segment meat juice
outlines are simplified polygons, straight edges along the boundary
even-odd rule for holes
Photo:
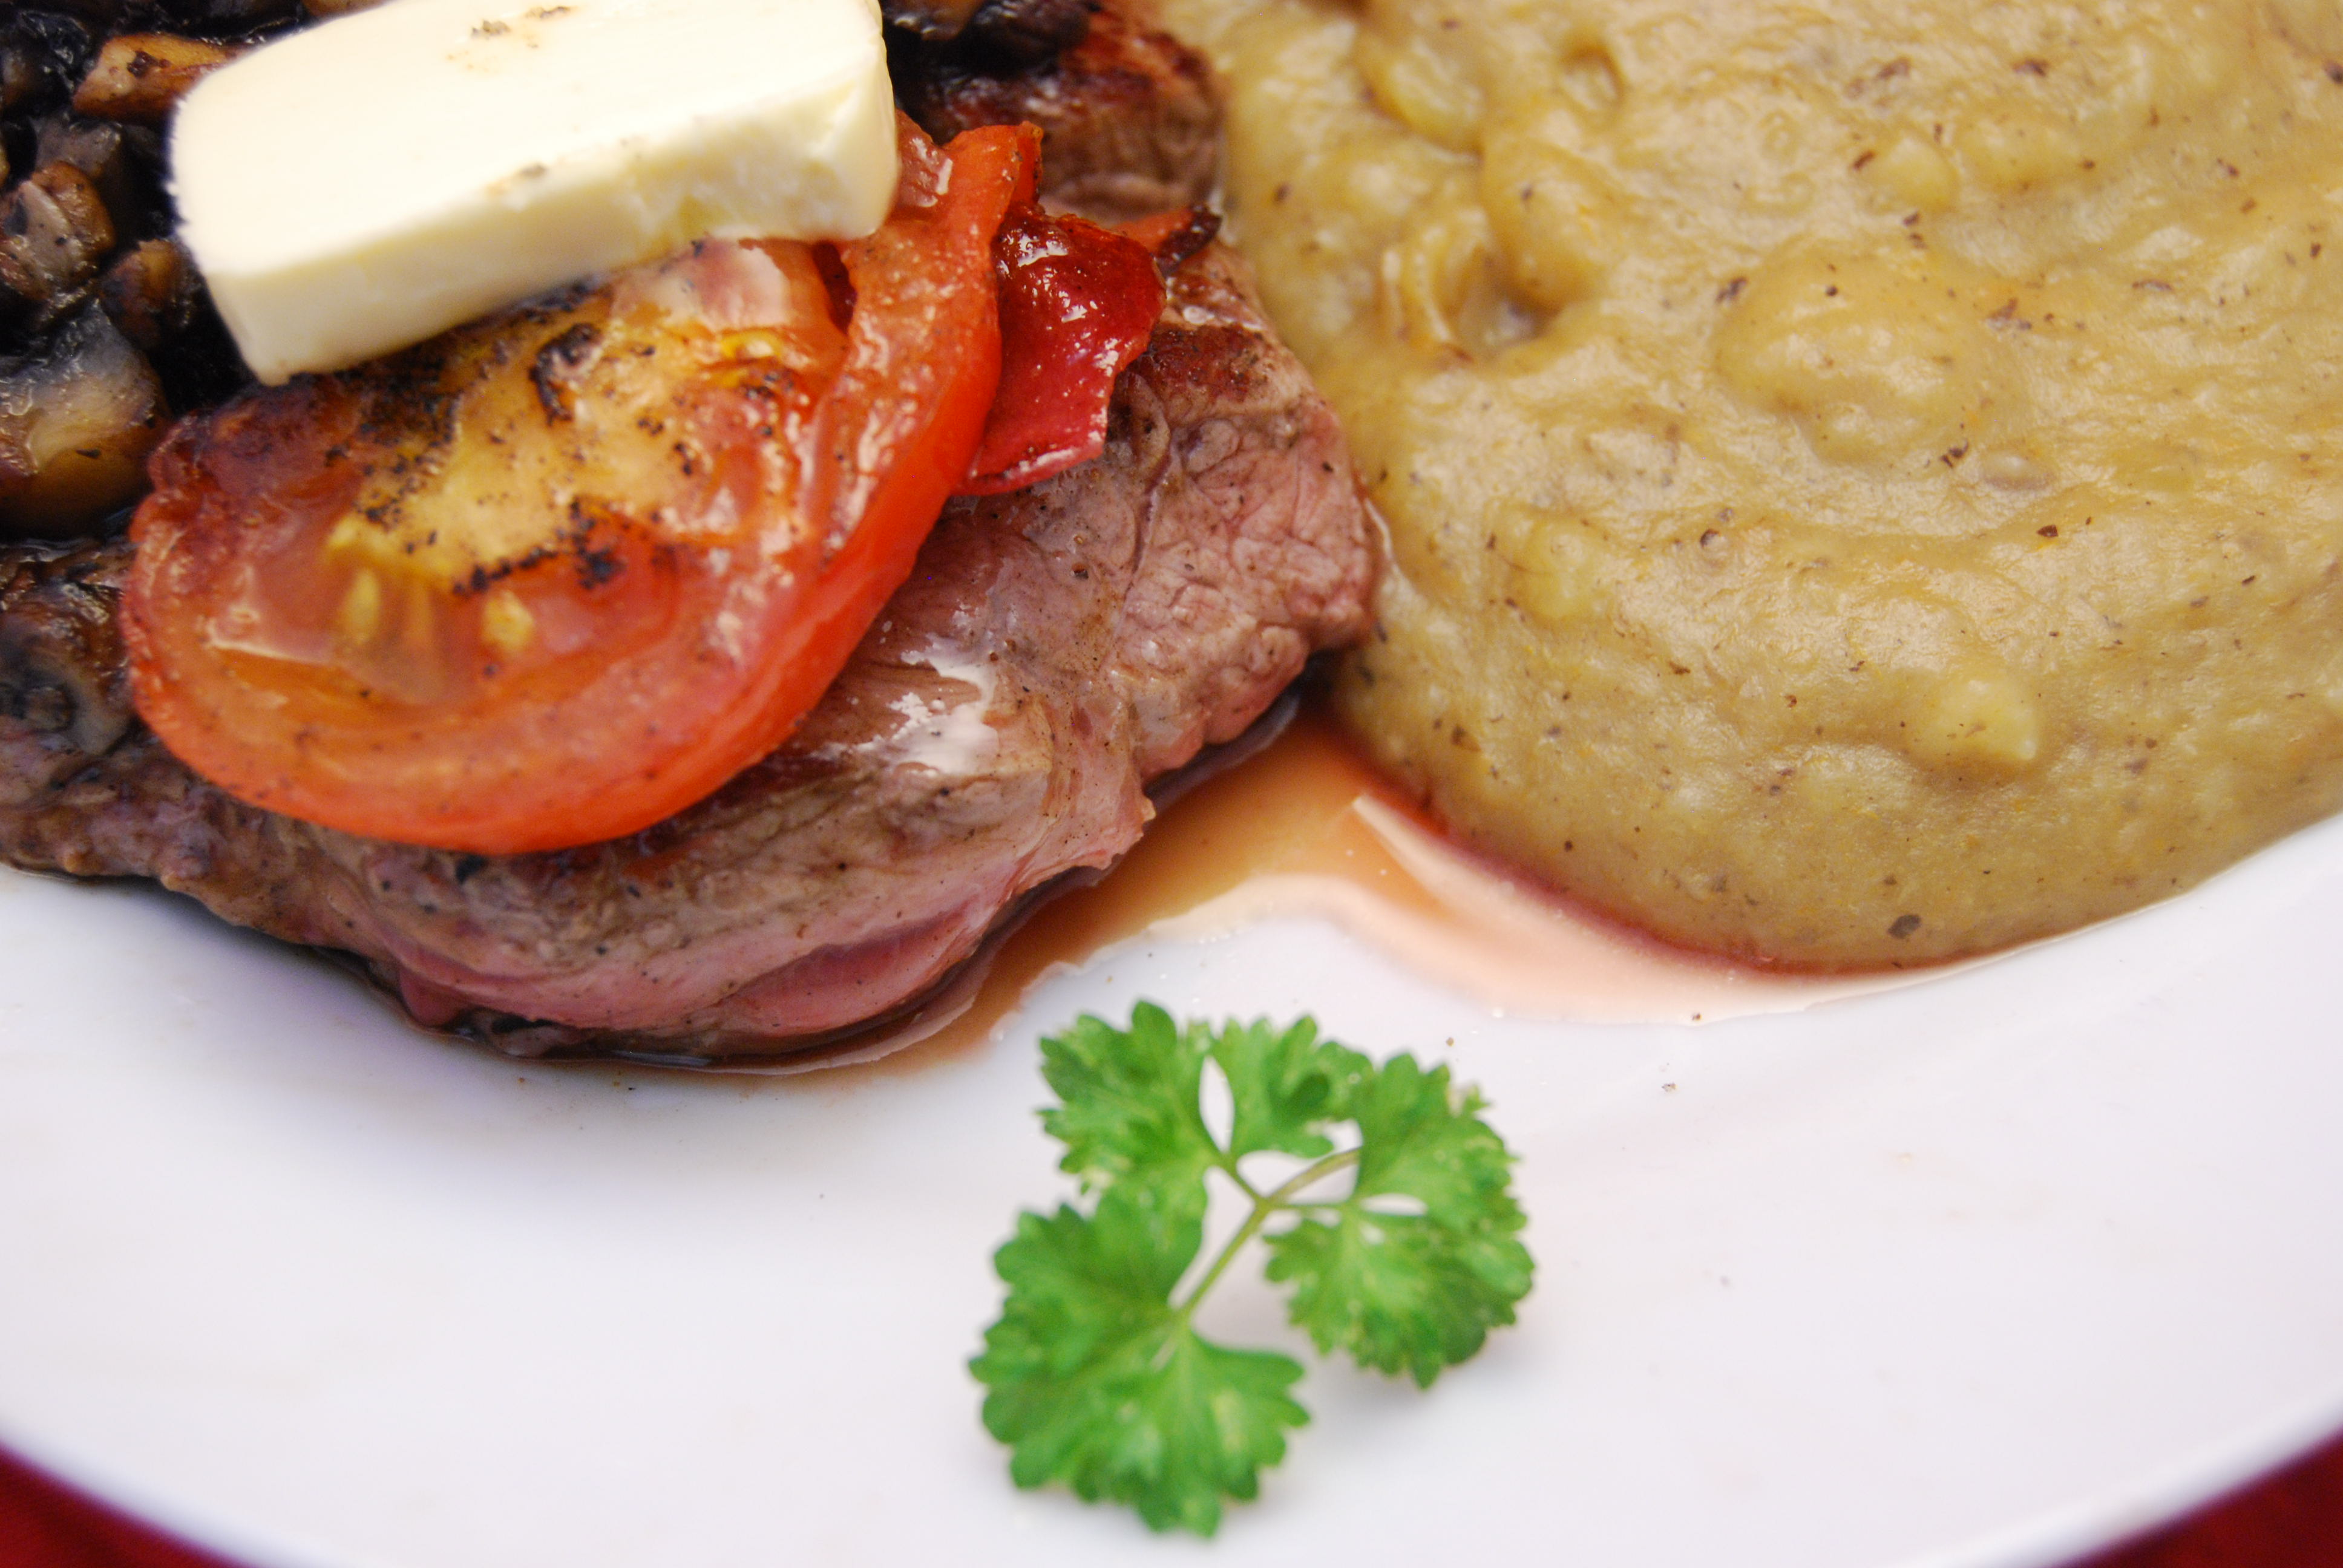
[[[894,1026],[801,1064],[888,1070],[916,1067],[983,1044],[1039,981],[1144,934],[1175,940],[1221,939],[1272,918],[1324,919],[1434,982],[1451,987],[1496,1014],[1598,1022],[1697,1022],[1801,1009],[1824,1000],[1906,985],[1944,969],[1816,973],[1770,970],[1674,947],[1509,873],[1447,839],[1353,749],[1330,719],[1308,707],[1261,753],[1182,794],[1108,876],[1045,903],[956,984]]]

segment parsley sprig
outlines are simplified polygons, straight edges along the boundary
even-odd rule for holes
[[[1442,1370],[1473,1356],[1530,1288],[1534,1264],[1517,1235],[1525,1221],[1509,1189],[1511,1153],[1483,1120],[1480,1097],[1403,1053],[1382,1064],[1318,1035],[1314,1022],[1178,1026],[1160,1007],[1141,1003],[1127,1030],[1086,1015],[1064,1034],[1043,1039],[1044,1076],[1061,1102],[1041,1113],[1045,1130],[1066,1146],[1061,1165],[1095,1196],[1090,1211],[1024,1212],[994,1259],[1008,1297],[970,1369],[986,1388],[984,1424],[1011,1450],[1011,1477],[1023,1488],[1061,1480],[1085,1500],[1127,1503],[1154,1529],[1214,1533],[1224,1498],[1252,1499],[1261,1472],[1283,1458],[1286,1431],[1310,1419],[1289,1392],[1303,1368],[1283,1353],[1219,1346],[1193,1329],[1196,1309],[1252,1239],[1265,1239],[1269,1280],[1292,1285],[1288,1314],[1321,1351],[1429,1387]],[[1225,1177],[1252,1206],[1235,1233],[1182,1293],[1202,1249],[1211,1172]],[[1230,1087],[1233,1115],[1225,1143],[1208,1128],[1202,1102],[1206,1062],[1216,1064]],[[1260,1154],[1308,1162],[1273,1184],[1256,1179]],[[1331,1177],[1351,1172],[1349,1191],[1330,1197]],[[1348,1128],[1357,1135],[1339,1149],[1330,1133]]]

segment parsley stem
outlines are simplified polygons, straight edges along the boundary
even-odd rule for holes
[[[1322,1157],[1265,1195],[1254,1196],[1252,1210],[1236,1233],[1227,1242],[1177,1311],[1178,1321],[1184,1323],[1242,1248],[1278,1209],[1292,1207],[1286,1201],[1332,1172],[1357,1164],[1362,1151],[1355,1147]],[[1240,1178],[1239,1182],[1250,1195],[1253,1190]]]

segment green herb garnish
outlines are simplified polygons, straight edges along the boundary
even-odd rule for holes
[[[1363,1366],[1430,1384],[1443,1369],[1473,1356],[1530,1288],[1534,1263],[1517,1236],[1525,1221],[1508,1187],[1512,1154],[1481,1116],[1480,1097],[1403,1053],[1382,1065],[1318,1035],[1314,1022],[1178,1026],[1160,1007],[1141,1003],[1127,1031],[1090,1016],[1042,1043],[1045,1078],[1061,1103],[1042,1112],[1044,1128],[1067,1147],[1061,1165],[1096,1197],[1091,1211],[1024,1212],[994,1261],[1009,1296],[970,1370],[987,1388],[983,1422],[1012,1451],[1011,1477],[1023,1488],[1062,1480],[1085,1500],[1128,1503],[1156,1530],[1216,1531],[1224,1498],[1252,1499],[1261,1470],[1282,1459],[1285,1431],[1310,1419],[1289,1394],[1303,1368],[1288,1355],[1215,1345],[1191,1326],[1198,1304],[1252,1238],[1265,1240],[1269,1280],[1293,1284],[1288,1313],[1323,1353],[1346,1352]],[[1252,1203],[1243,1223],[1186,1292],[1176,1294],[1202,1249],[1209,1174],[1218,1171]],[[1201,1100],[1206,1061],[1216,1063],[1232,1091],[1233,1121],[1225,1145],[1208,1130]],[[1254,1156],[1281,1155],[1301,1167],[1272,1184]],[[1341,1149],[1330,1133],[1355,1129]],[[1331,1180],[1350,1171],[1347,1195]]]

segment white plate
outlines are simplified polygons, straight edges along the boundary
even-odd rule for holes
[[[412,1034],[344,978],[146,891],[0,879],[0,1443],[256,1568],[558,1568],[1009,1562],[1037,1567],[1198,1559],[1118,1513],[1011,1489],[963,1366],[998,1302],[988,1257],[1017,1211],[1064,1192],[1037,1125],[1036,1033],[1086,1008],[1120,1015],[1142,994],[1187,1011],[1317,1014],[1356,1045],[1443,1057],[1484,1088],[1516,1149],[1540,1278],[1518,1327],[1429,1393],[1315,1366],[1301,1390],[1317,1419],[1211,1550],[1218,1564],[1504,1561],[1798,1568],[2044,1564],[2129,1533],[2343,1423],[2343,1044],[2334,1020],[2343,824],[2329,824],[2172,905],[1909,990],[1697,1029],[1500,1020],[1319,925],[1278,923],[1220,943],[1141,942],[1042,987],[990,1046],[916,1069],[770,1081],[530,1068]],[[1224,1292],[1222,1332],[1288,1341],[1267,1290]]]

